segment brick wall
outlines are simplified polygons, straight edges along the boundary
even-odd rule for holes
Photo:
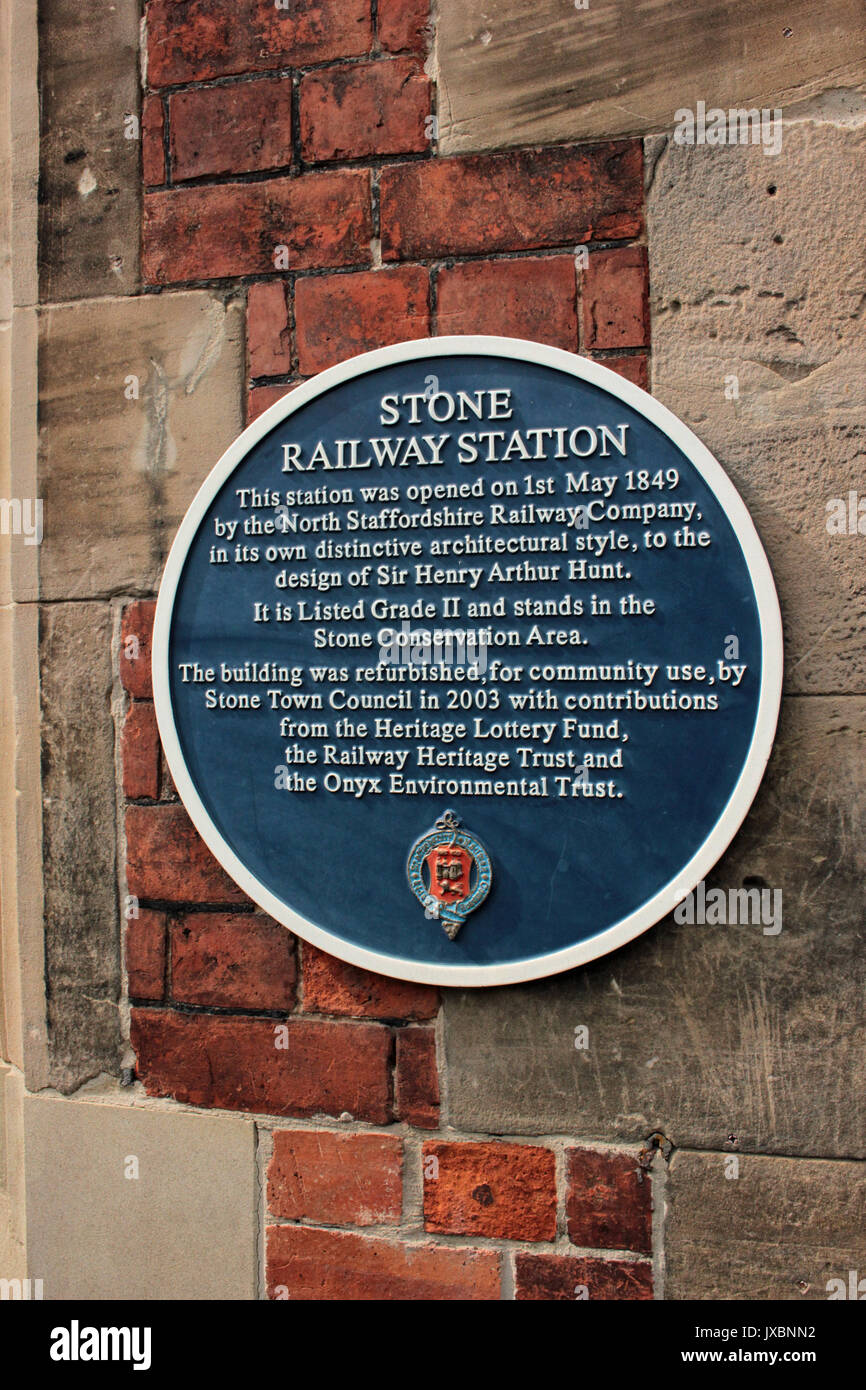
[[[441,333],[489,333],[527,337],[592,355],[646,387],[649,332],[640,140],[440,159],[436,153],[436,91],[425,69],[430,30],[426,4],[390,0],[378,6],[374,25],[368,0],[303,4],[297,18],[266,0],[245,0],[230,24],[225,3],[151,1],[147,7],[147,87],[143,109],[143,278],[150,286],[244,283],[248,310],[249,419],[284,393],[287,386],[359,351]]]
[[[479,332],[524,337],[587,353],[647,386],[649,327],[641,142],[627,141],[442,158],[436,153],[436,90],[428,74],[428,6],[408,0],[308,0],[285,11],[269,0],[150,0],[146,7],[147,81],[142,115],[143,278],[151,288],[213,286],[246,297],[248,419],[300,381],[355,353],[410,338]],[[120,745],[125,837],[126,973],[136,1071],[150,1095],[262,1116],[260,1146],[266,1168],[267,1286],[271,1298],[651,1298],[651,1177],[635,1154],[582,1148],[561,1134],[508,1143],[456,1130],[440,1119],[440,1094],[447,1094],[437,1037],[438,991],[346,966],[299,940],[257,910],[208,854],[178,800],[159,748],[150,681],[151,599],[138,598],[123,611],[119,660],[124,706]]]
[[[150,639],[155,603],[138,599],[123,610],[119,674],[128,701],[120,735],[126,847],[126,968],[137,1073],[149,1093],[193,1105],[261,1114],[260,1141],[266,1175],[266,1282],[270,1298],[514,1299],[644,1299],[652,1297],[651,1174],[634,1153],[580,1148],[558,1135],[522,1143],[481,1140],[440,1123],[440,1055],[435,1034],[440,995],[436,988],[388,979],[346,964],[303,942],[257,910],[221,869],[196,834],[174,790],[158,744],[150,677]],[[277,1116],[295,1121],[283,1129]]]

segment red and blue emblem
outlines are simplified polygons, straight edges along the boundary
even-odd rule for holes
[[[410,887],[425,909],[425,916],[439,920],[450,940],[454,940],[467,918],[487,898],[492,882],[492,871],[489,856],[478,838],[463,827],[453,811],[447,809],[436,822],[435,827],[420,837],[411,848],[407,865],[407,873]]]

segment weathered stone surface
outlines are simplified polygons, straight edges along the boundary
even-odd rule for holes
[[[0,1062],[0,1193],[7,1193],[10,1167],[8,1152],[7,1127],[8,1114],[10,1109],[10,1102],[7,1098],[6,1091],[7,1081],[11,1075],[11,1070]]]
[[[861,252],[866,193],[861,173],[866,155],[866,130],[805,122],[785,126],[782,153],[770,159],[759,149],[666,147],[657,157],[648,198],[654,394],[690,425],[727,468],[750,508],[774,569],[786,626],[786,689],[804,693],[866,692],[866,613],[862,599],[863,536],[827,534],[827,502],[863,488],[862,458],[866,440],[866,271]]]
[[[78,598],[155,589],[175,531],[198,486],[242,426],[242,309],[204,292],[193,292],[64,306],[48,310],[42,317],[40,351],[41,495],[44,499],[44,539],[40,554],[42,594],[47,598]]]
[[[117,1072],[121,1043],[118,1004],[120,991],[119,918],[116,882],[116,840],[114,782],[114,728],[111,710],[111,615],[107,604],[67,603],[44,606],[41,613],[40,650],[42,702],[42,765],[45,958],[48,1007],[51,1085],[66,1092],[102,1071]]]
[[[24,1175],[24,1142],[22,1104],[24,1085],[22,1074],[0,1063],[0,1270],[3,1278],[27,1278],[25,1242],[26,1238]]]
[[[514,988],[444,992],[449,1124],[475,1131],[535,1134],[565,1131],[585,1139],[638,1141],[657,1128],[682,1146],[720,1147],[733,1132],[744,1150],[852,1157],[866,1154],[863,1058],[866,1052],[863,1006],[866,972],[862,896],[866,849],[862,828],[866,797],[866,700],[794,697],[784,702],[780,733],[765,781],[742,831],[708,880],[709,885],[738,890],[748,878],[782,891],[783,925],[778,935],[765,935],[763,925],[676,925],[670,917],[624,948],[565,976]],[[589,1049],[575,1049],[575,1027],[589,1028]]]
[[[139,171],[140,145],[139,135],[125,118],[139,115],[139,0],[119,0],[101,8],[97,23],[91,7],[74,0],[44,0],[40,7],[41,143],[40,291],[43,302],[134,292],[138,282]]]
[[[631,0],[578,7],[565,0],[468,0],[458,4],[451,0],[439,7],[438,28],[440,145],[446,153],[673,129],[675,110],[704,99],[709,107],[789,106],[828,86],[847,88],[863,81],[866,41],[857,0],[824,0],[819,26],[810,0],[769,0],[758,7],[745,1],[656,0],[641,5],[638,22]]]
[[[194,1114],[129,1103],[113,1093],[99,1100],[25,1097],[28,1253],[30,1268],[44,1279],[44,1299],[238,1300],[255,1298],[255,1138],[253,1122],[235,1116]]]
[[[0,604],[0,1056],[16,1065],[34,1090],[47,1084],[48,1063],[45,996],[42,861],[41,735],[39,709],[38,608],[34,603]]]
[[[668,1206],[665,1229],[666,1299],[754,1300],[827,1300],[829,1279],[842,1279],[847,1292],[850,1271],[866,1271],[866,1166],[862,1164],[739,1155],[738,1176],[725,1177],[735,1170],[730,1153],[675,1153],[665,1189]]]

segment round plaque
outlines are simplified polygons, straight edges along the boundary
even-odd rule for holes
[[[671,911],[717,862],[745,818],[771,751],[782,688],[782,625],[771,571],[748,512],[722,468],[690,430],[650,396],[600,364],[535,342],[488,337],[449,337],[399,344],[349,360],[292,390],[239,436],[207,477],[177,532],[160,589],[152,650],[156,714],[172,777],[194,825],[222,866],[258,905],[300,936],[343,960],[398,978],[460,986],[515,983],[572,968],[623,945]]]

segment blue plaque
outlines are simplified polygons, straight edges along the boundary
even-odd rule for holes
[[[458,986],[510,983],[564,971],[621,946],[673,910],[718,860],[746,816],[771,751],[782,687],[781,621],[771,570],[745,506],[719,464],[689,429],[650,396],[600,364],[536,343],[488,337],[447,337],[384,348],[347,361],[295,389],[240,435],[204,482],[177,534],[160,588],[154,636],[154,690],[159,728],[175,785],[197,829],[220,863],[257,904],[301,937],[349,962],[395,977]]]

